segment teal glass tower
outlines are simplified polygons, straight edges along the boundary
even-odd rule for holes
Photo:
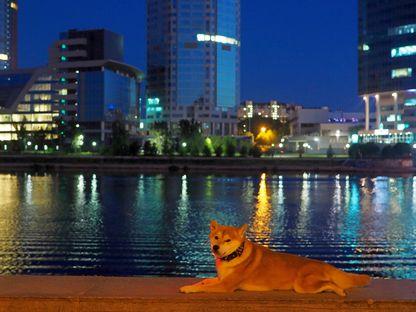
[[[149,123],[156,121],[167,121],[173,125],[182,119],[194,119],[202,124],[205,133],[210,134],[222,135],[235,133],[236,127],[236,109],[240,101],[240,0],[147,0],[148,53],[147,80],[147,119]]]

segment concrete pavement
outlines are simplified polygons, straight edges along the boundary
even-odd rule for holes
[[[26,276],[2,276],[0,280],[0,312],[28,311],[32,312],[65,311],[159,311],[283,311],[416,311],[416,281],[376,280],[368,287],[349,291],[347,298],[341,298],[333,294],[301,295],[286,291],[261,293],[251,292],[237,292],[230,294],[194,294],[186,295],[178,292],[179,287],[196,281],[195,279],[175,278],[98,277],[86,277]]]

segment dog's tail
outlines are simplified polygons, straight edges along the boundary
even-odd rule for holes
[[[364,274],[360,274],[348,273],[335,268],[334,267],[330,274],[331,276],[331,280],[342,289],[348,289],[354,287],[361,287],[366,286],[370,284],[371,280],[370,276]]]

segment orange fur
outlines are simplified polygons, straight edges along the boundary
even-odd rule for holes
[[[371,280],[369,276],[349,273],[344,272],[324,262],[289,254],[274,252],[266,248],[251,242],[245,238],[246,224],[240,228],[219,225],[216,221],[212,221],[210,237],[211,248],[216,259],[217,278],[203,280],[196,284],[182,287],[180,291],[185,293],[206,292],[232,292],[236,290],[259,291],[286,290],[294,290],[299,293],[308,293],[333,292],[344,297],[346,289],[368,285]],[[244,242],[244,250],[241,256],[235,258],[230,261],[224,261],[220,259],[231,254]],[[217,250],[212,249],[215,245],[219,246]]]

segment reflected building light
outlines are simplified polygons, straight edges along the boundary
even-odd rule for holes
[[[80,174],[77,179],[76,190],[76,192],[77,190],[75,199],[76,207],[78,208],[82,208],[85,204],[85,180],[84,175]]]
[[[179,205],[179,210],[183,218],[184,217],[185,217],[188,211],[189,207],[188,187],[188,184],[187,175],[183,175],[181,179],[181,191]]]
[[[278,203],[283,209],[284,212],[285,208],[283,207],[285,199],[284,194],[284,185],[283,176],[279,176],[278,191]]]
[[[96,174],[93,174],[91,181],[91,202],[96,204],[97,202],[98,204],[98,183]]]
[[[351,183],[351,187],[349,190],[350,194],[349,196],[349,200],[345,214],[345,218],[342,226],[341,235],[343,239],[347,240],[352,248],[357,248],[358,244],[358,238],[359,232],[361,225],[361,214],[360,210],[361,206],[361,199],[359,185],[356,183]]]
[[[30,174],[26,174],[28,175],[25,175],[25,198],[26,204],[31,204],[32,202],[32,194],[33,186],[32,177]]]
[[[270,221],[271,223],[271,207],[270,198],[268,194],[267,185],[267,176],[264,172],[260,177],[259,189],[257,197],[257,202],[255,208],[252,224],[252,229],[256,236],[255,237],[257,241],[266,246],[269,244],[271,232]]]
[[[208,199],[212,199],[214,194],[213,193],[213,185],[212,176],[208,176],[206,179],[205,190],[205,197]]]
[[[188,224],[188,220],[189,214],[188,216],[190,206],[188,192],[188,182],[187,175],[183,175],[181,178],[181,190],[180,197],[178,203],[178,211],[177,216],[175,222],[176,231],[180,232],[185,231],[186,225]]]
[[[23,249],[23,244],[19,243],[22,240],[18,225],[15,221],[22,208],[21,204],[22,196],[20,189],[20,183],[16,175],[6,174],[0,174],[0,189],[2,193],[0,203],[0,211],[2,218],[0,218],[0,234],[2,238],[0,241],[0,250],[2,255],[0,263],[0,271],[3,274],[22,274],[22,269],[25,263],[20,259],[25,253]]]
[[[145,194],[144,189],[144,176],[142,173],[139,177],[138,186],[138,190],[139,202],[142,199],[144,194]]]
[[[300,209],[298,217],[297,229],[299,234],[304,237],[302,238],[306,240],[306,231],[308,227],[310,211],[310,183],[309,179],[310,175],[304,172],[303,177],[302,188],[301,192],[300,205]]]
[[[340,176],[338,173],[335,178],[335,186],[333,198],[334,201],[333,204],[335,211],[338,212],[342,209],[342,190],[340,180]]]

